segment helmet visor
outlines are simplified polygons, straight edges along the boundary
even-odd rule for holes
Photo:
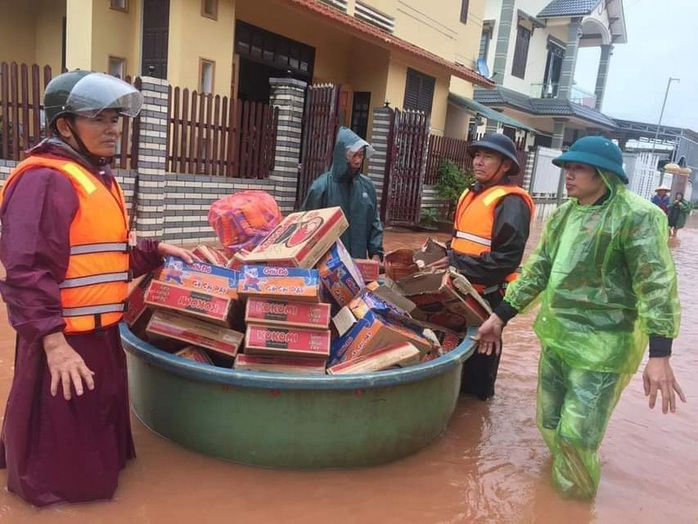
[[[86,76],[77,82],[71,90],[66,102],[66,107],[72,113],[89,118],[93,118],[106,109],[112,109],[117,110],[119,114],[133,118],[139,114],[143,101],[143,95],[131,85],[115,77],[101,73],[94,73]]]

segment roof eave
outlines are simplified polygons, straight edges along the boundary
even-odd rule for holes
[[[327,21],[329,19],[342,30],[349,31],[365,40],[387,48],[398,49],[410,55],[430,62],[445,69],[454,76],[490,90],[496,86],[495,82],[464,66],[445,59],[433,53],[377,28],[372,25],[341,12],[334,8],[314,0],[286,0],[291,4],[315,16],[320,17]]]

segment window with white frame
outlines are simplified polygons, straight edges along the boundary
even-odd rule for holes
[[[202,0],[201,9],[201,15],[205,17],[217,20],[218,4],[218,0]]]
[[[213,89],[215,72],[215,63],[216,62],[200,58],[199,93],[212,93]]]
[[[126,74],[126,61],[124,58],[112,56],[109,56],[108,67],[108,74],[124,80]]]
[[[128,11],[128,0],[110,0],[110,8],[115,10],[124,11],[124,12]]]

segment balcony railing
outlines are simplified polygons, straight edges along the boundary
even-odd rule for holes
[[[556,98],[558,94],[559,83],[555,82],[548,82],[544,83],[537,83],[531,84],[531,89],[530,96],[534,98]],[[568,99],[573,102],[591,108],[595,108],[596,100],[596,95],[589,91],[580,88],[576,86],[572,86]]]

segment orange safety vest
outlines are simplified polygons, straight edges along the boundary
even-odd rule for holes
[[[531,220],[534,213],[534,204],[530,195],[522,187],[511,185],[497,185],[478,193],[472,192],[468,190],[464,191],[459,200],[455,216],[455,228],[451,244],[452,250],[458,254],[476,256],[480,256],[491,251],[492,232],[494,224],[496,207],[503,197],[514,194],[521,196],[529,207]],[[504,285],[492,286],[487,288],[483,285],[473,283],[474,288],[481,294],[486,294],[504,287],[517,278],[519,272],[513,272],[506,276]]]
[[[124,196],[118,183],[114,180],[110,190],[93,174],[73,161],[36,156],[30,156],[19,164],[10,175],[0,191],[0,206],[8,187],[29,170],[40,167],[53,169],[69,179],[78,195],[79,209],[70,226],[70,254],[65,279],[59,285],[63,319],[66,324],[65,333],[82,333],[116,324],[122,319],[129,282],[128,221]]]

